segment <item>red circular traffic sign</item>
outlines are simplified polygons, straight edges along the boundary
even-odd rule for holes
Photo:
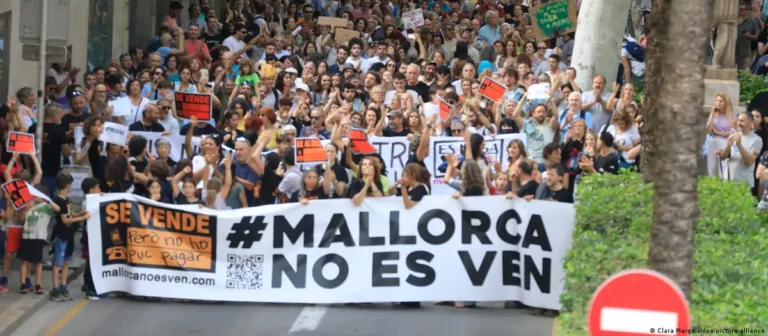
[[[644,269],[634,269],[621,272],[614,275],[601,284],[593,296],[589,307],[588,318],[588,325],[591,336],[646,335],[688,335],[679,329],[690,329],[690,314],[687,301],[683,293],[672,280],[658,272]]]

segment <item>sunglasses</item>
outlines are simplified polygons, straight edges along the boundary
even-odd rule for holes
[[[159,106],[160,108],[167,111],[171,109],[171,107],[169,106]]]
[[[241,30],[243,31],[238,31],[243,34],[247,34],[247,30]]]
[[[73,97],[78,96],[83,96],[84,94],[82,92],[78,91],[73,91],[72,94]]]
[[[310,119],[313,120],[319,120],[320,118],[321,117],[314,116],[310,116]]]
[[[155,75],[161,76],[165,74],[162,72],[154,72],[154,76]]]
[[[238,142],[244,142],[249,143],[248,139],[244,138],[246,137],[240,136],[238,137],[237,137],[235,141]]]
[[[463,129],[452,129],[451,131],[454,133],[459,133],[463,132]]]
[[[286,132],[288,133],[283,133],[284,135],[289,136],[296,136],[296,133],[294,132]]]
[[[544,50],[547,48],[545,47],[540,46],[536,48],[539,50]]]

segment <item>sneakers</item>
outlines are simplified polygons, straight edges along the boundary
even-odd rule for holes
[[[8,281],[7,277],[0,277],[0,286],[5,287],[7,286],[8,282]]]
[[[54,288],[51,292],[50,296],[50,300],[55,302],[59,302],[64,301],[64,298],[63,298],[59,289],[60,288]]]
[[[10,289],[4,286],[0,285],[0,293],[6,292],[10,291],[8,290]]]
[[[86,294],[86,298],[89,300],[95,301],[102,300],[107,300],[109,299],[109,295],[106,293],[99,295],[94,291],[88,291]]]
[[[20,293],[23,294],[27,294],[32,288],[25,285],[25,284],[21,284],[23,285],[20,285]]]
[[[68,301],[73,300],[73,299],[68,291],[68,290],[66,287],[62,286],[59,288],[59,292],[64,301]]]
[[[41,295],[45,294],[45,290],[43,289],[42,289],[41,285],[35,285],[34,290],[35,293],[39,295]]]
[[[28,276],[25,280],[25,286],[30,289],[33,287],[31,279]]]

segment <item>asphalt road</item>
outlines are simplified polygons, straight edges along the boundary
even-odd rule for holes
[[[78,291],[81,281],[77,280],[69,286],[76,300],[62,303],[49,302],[12,333],[16,336],[94,336],[98,335],[121,336],[150,335],[251,335],[342,336],[427,335],[464,336],[468,335],[541,336],[552,334],[553,319],[531,315],[524,310],[504,310],[499,303],[486,303],[475,309],[461,309],[423,304],[421,309],[397,308],[387,304],[377,304],[366,306],[312,306],[273,304],[159,302],[112,299],[105,301],[89,301],[80,299],[83,295]]]

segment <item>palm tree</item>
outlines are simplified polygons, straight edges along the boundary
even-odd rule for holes
[[[652,16],[649,21],[650,34],[647,50],[646,95],[642,111],[645,123],[642,129],[644,169],[645,177],[654,182],[653,217],[649,253],[649,267],[668,276],[676,282],[688,298],[691,292],[694,245],[694,223],[699,215],[697,185],[697,155],[705,132],[703,106],[705,60],[708,52],[709,32],[713,16],[713,0],[656,0],[653,4]]]

